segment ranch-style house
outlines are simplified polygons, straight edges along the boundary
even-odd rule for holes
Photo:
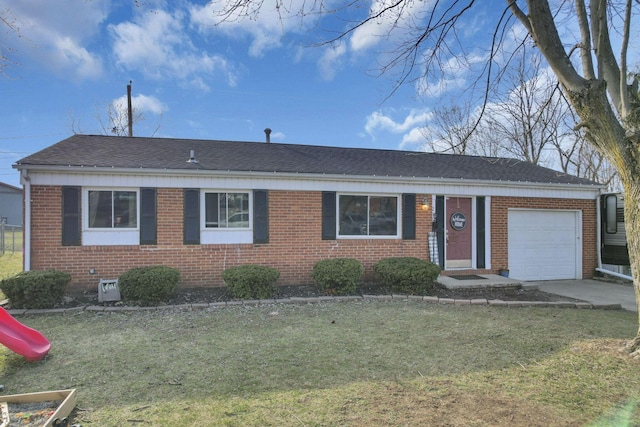
[[[71,288],[94,290],[100,278],[115,278],[133,266],[166,265],[180,269],[183,287],[223,286],[222,273],[228,267],[244,264],[264,264],[280,270],[279,284],[309,284],[313,265],[324,258],[355,257],[365,266],[365,279],[373,277],[372,264],[385,257],[410,256],[433,261],[441,266],[445,275],[496,273],[508,269],[510,277],[521,280],[575,279],[592,277],[597,264],[597,202],[603,187],[593,182],[514,159],[373,149],[299,145],[267,142],[249,142],[84,135],[74,135],[18,161],[14,166],[20,173],[24,190],[25,270],[57,269],[72,274]]]

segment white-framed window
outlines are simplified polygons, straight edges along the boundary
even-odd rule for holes
[[[204,225],[206,229],[249,229],[251,225],[251,219],[249,201],[250,201],[249,192],[214,192],[204,191]]]
[[[139,225],[140,219],[139,202],[140,198],[139,189],[127,188],[83,188],[82,193],[82,222],[83,226],[82,235],[82,245],[136,245],[140,243],[140,233]]]
[[[125,228],[134,229],[138,228],[138,191],[134,190],[98,190],[88,189],[87,194],[87,228],[92,229],[104,229]]]
[[[211,190],[201,190],[200,217],[201,230],[200,237],[200,244],[241,244],[253,242],[253,202],[252,191],[246,190],[234,190],[230,191],[210,189]]]
[[[400,228],[400,197],[396,195],[367,195],[339,194],[337,203],[338,237],[364,236],[369,237],[398,237]]]

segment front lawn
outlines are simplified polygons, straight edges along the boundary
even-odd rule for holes
[[[6,252],[0,256],[0,279],[12,276],[22,271],[23,269],[23,256],[21,252]]]
[[[4,278],[12,276],[22,271],[23,269],[23,256],[22,252],[6,252],[0,256],[0,280]],[[5,298],[2,292],[0,290],[0,301]]]
[[[623,341],[636,333],[637,315],[623,311],[442,305],[408,301],[368,301],[304,305],[235,306],[218,309],[188,311],[166,310],[119,313],[83,313],[17,317],[20,321],[43,332],[52,341],[52,350],[45,360],[31,364],[4,348],[0,348],[0,371],[6,394],[77,388],[78,400],[74,422],[87,426],[119,426],[138,425],[161,426],[381,426],[422,425],[561,426],[608,425],[632,417],[637,427],[640,416],[640,362],[618,351]]]

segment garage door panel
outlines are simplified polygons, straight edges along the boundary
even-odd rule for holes
[[[522,280],[543,280],[576,279],[581,255],[579,241],[580,220],[577,211],[525,210],[510,210],[508,216],[508,250],[510,274],[514,278]]]

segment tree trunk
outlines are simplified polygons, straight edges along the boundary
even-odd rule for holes
[[[565,85],[564,90],[586,129],[585,137],[600,153],[604,155],[619,172],[625,194],[625,226],[636,300],[636,304],[640,308],[640,144],[630,142],[625,135],[625,130],[615,115],[607,97],[606,86],[603,82],[595,80],[587,81],[581,92],[568,90]],[[640,310],[639,311],[637,335],[627,344],[626,349],[636,357],[640,357]]]
[[[623,180],[625,195],[625,226],[632,273],[636,299],[636,305],[640,308],[640,180],[640,171],[636,171],[632,181],[627,179]],[[626,349],[636,357],[640,357],[640,325],[635,338],[628,343]],[[639,310],[639,326],[640,324],[640,309]]]

